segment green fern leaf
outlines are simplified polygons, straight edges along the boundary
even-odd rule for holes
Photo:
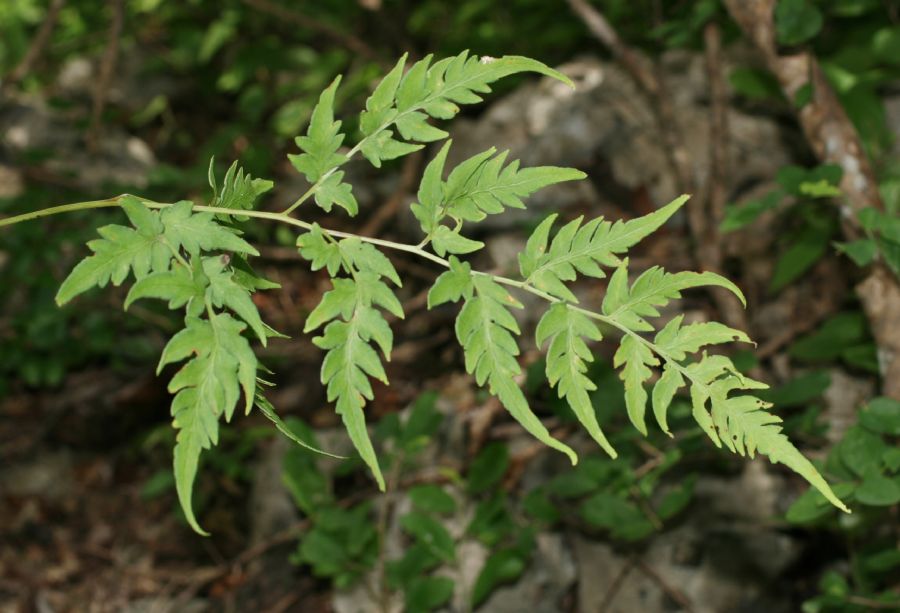
[[[144,298],[154,298],[168,301],[168,308],[173,310],[185,307],[189,316],[199,317],[205,308],[204,299],[209,281],[204,276],[177,263],[170,271],[155,272],[138,280],[131,288],[124,302],[124,307],[126,311],[136,300]]]
[[[669,273],[656,266],[649,268],[638,277],[629,289],[628,283],[627,258],[616,270],[610,279],[602,306],[602,312],[629,329],[636,331],[652,331],[655,327],[646,321],[645,317],[656,317],[660,315],[658,308],[667,304],[670,300],[680,298],[682,290],[695,287],[714,285],[730,289],[745,305],[745,300],[740,290],[730,281],[714,273],[708,272],[699,273],[689,272]],[[745,334],[740,340],[748,340]],[[703,331],[712,331],[707,326]]]
[[[214,158],[211,158],[208,173],[209,182],[213,192],[212,205],[217,207],[238,210],[252,210],[256,202],[261,195],[271,190],[274,185],[273,181],[253,178],[238,166],[237,161],[233,162],[227,171],[220,191],[217,184],[214,168]],[[238,216],[218,215],[217,219],[225,221],[246,221],[248,216]]]
[[[469,239],[446,226],[441,225],[437,227],[432,239],[433,246],[436,253],[442,257],[448,253],[457,254],[468,254],[479,250],[484,247],[484,243],[480,241]]]
[[[522,392],[515,382],[515,378],[521,371],[516,357],[520,352],[514,336],[520,334],[518,324],[508,308],[522,308],[522,304],[488,276],[478,275],[471,278],[475,293],[466,300],[456,320],[456,335],[464,351],[466,371],[475,376],[476,382],[480,385],[488,384],[490,390],[517,421],[541,442],[568,455],[574,465],[577,461],[577,456],[571,448],[553,438],[545,427],[530,409]]]
[[[676,393],[684,384],[684,379],[681,373],[672,363],[666,362],[662,374],[652,390],[652,406],[655,418],[662,431],[667,435],[672,436],[667,423],[667,411]]]
[[[549,231],[557,215],[551,215],[535,229],[520,257],[520,271],[530,284],[557,297],[576,303],[578,299],[570,292],[563,282],[575,280],[578,273],[600,279],[606,276],[601,266],[619,266],[621,262],[618,256],[660,227],[667,220],[687,201],[688,196],[682,196],[651,214],[625,222],[621,221],[611,223],[600,218],[589,221],[583,225],[581,216],[565,225],[556,235],[548,247]]]
[[[255,392],[257,361],[247,341],[241,334],[246,326],[227,314],[214,314],[209,321],[190,317],[186,318],[186,328],[172,338],[163,351],[158,370],[167,364],[191,358],[175,375],[169,385],[169,391],[175,394],[172,404],[173,425],[179,430],[175,448],[174,467],[178,497],[188,523],[199,533],[206,534],[199,525],[192,510],[191,495],[200,453],[218,443],[218,427],[220,416],[230,421],[242,391],[245,398],[247,413],[251,409]]]
[[[318,306],[309,314],[304,331],[314,330],[327,323],[322,335],[313,339],[314,344],[327,352],[320,372],[322,383],[327,386],[328,402],[336,402],[336,411],[340,414],[355,447],[376,478],[380,489],[384,490],[385,484],[373,446],[367,432],[363,410],[366,401],[374,398],[369,376],[388,384],[387,377],[380,359],[370,343],[377,345],[386,359],[390,359],[393,340],[391,329],[382,315],[374,306],[380,306],[399,317],[403,316],[402,307],[387,285],[382,282],[378,273],[371,270],[355,272],[353,279],[332,279],[334,289],[326,293]]]
[[[87,246],[94,253],[80,262],[62,283],[56,297],[57,304],[61,306],[92,287],[104,287],[110,282],[115,286],[121,285],[131,272],[138,281],[153,271],[164,271],[169,268],[173,250],[164,243],[162,236],[164,228],[158,212],[149,209],[136,197],[128,196],[122,199],[122,206],[133,226],[109,225],[100,228],[98,232],[102,238],[90,241]]]
[[[375,168],[381,168],[381,161],[396,159],[404,156],[423,148],[423,145],[406,143],[393,138],[394,134],[391,130],[385,129],[379,131],[365,139],[361,144],[361,152],[370,162]]]
[[[679,361],[684,360],[688,354],[694,353],[704,346],[734,342],[752,342],[746,334],[742,331],[734,329],[717,322],[700,322],[682,326],[684,315],[680,314],[668,322],[657,334],[654,339],[654,343],[665,355]]]
[[[586,376],[587,364],[593,361],[593,357],[584,339],[599,341],[602,337],[600,331],[591,319],[562,303],[556,303],[543,315],[537,326],[535,334],[537,344],[540,348],[549,340],[546,362],[546,375],[551,386],[556,386],[559,398],[565,398],[573,412],[591,436],[611,457],[616,458],[617,454],[603,433],[597,421],[596,414],[588,393],[596,389],[596,385]]]
[[[257,387],[255,405],[275,426],[282,434],[300,446],[315,453],[342,460],[348,457],[342,456],[324,451],[311,445],[298,436],[280,417],[271,403]]]
[[[547,166],[543,167],[519,168],[519,161],[515,160],[504,166],[508,150],[495,156],[492,148],[461,163],[451,172],[444,187],[444,209],[449,216],[458,221],[480,221],[490,214],[500,214],[507,208],[525,209],[523,199],[542,188],[556,183],[583,179],[586,175],[576,169]]]
[[[334,104],[335,94],[341,79],[340,75],[322,93],[312,113],[306,136],[296,137],[295,142],[302,152],[298,155],[289,153],[288,157],[293,166],[306,177],[310,184],[314,184],[327,174],[347,161],[346,155],[338,153],[345,137],[340,131],[341,121],[334,121]]]
[[[206,296],[215,308],[228,308],[247,323],[259,339],[263,346],[267,345],[267,331],[256,306],[253,302],[250,291],[235,281],[233,272],[224,257],[208,257],[203,259],[203,271],[208,281]]]
[[[322,94],[313,112],[306,136],[299,137],[294,140],[303,153],[299,155],[289,154],[288,157],[294,167],[303,174],[311,184],[319,183],[314,194],[315,203],[328,213],[335,204],[345,209],[352,217],[358,213],[358,204],[352,192],[352,187],[343,181],[344,171],[335,171],[348,160],[347,155],[338,152],[346,136],[340,132],[341,122],[334,120],[333,110],[335,94],[340,81],[338,76]]]
[[[344,171],[337,171],[322,181],[316,190],[314,198],[318,206],[327,212],[331,211],[333,205],[337,205],[345,209],[350,216],[355,216],[358,212],[358,203],[353,195],[351,186],[343,181]]]
[[[198,255],[201,251],[226,251],[254,255],[260,255],[256,249],[237,235],[237,230],[219,224],[211,213],[193,211],[193,204],[189,201],[181,201],[161,210],[160,217],[164,230],[163,237],[173,249],[184,249],[192,255]]]
[[[379,250],[371,244],[363,241],[356,237],[350,237],[340,241],[339,247],[342,258],[348,268],[348,272],[355,270],[372,273],[390,280],[398,287],[403,286],[400,278],[390,260]]]
[[[645,417],[647,394],[643,383],[652,376],[653,372],[649,367],[658,365],[659,361],[648,346],[629,334],[623,338],[619,348],[614,356],[614,368],[622,368],[620,376],[624,384],[626,407],[629,418],[637,430],[646,436],[647,432]]]
[[[328,240],[318,224],[313,223],[309,231],[300,235],[297,239],[296,243],[302,257],[310,261],[312,270],[315,271],[325,268],[330,276],[334,276],[340,271],[343,260],[340,247],[337,242]]]
[[[746,394],[731,396],[731,392],[758,389],[764,389],[769,386],[738,374],[730,360],[722,356],[710,356],[686,368],[692,379],[692,398],[695,416],[699,413],[706,415],[704,428],[718,447],[723,445],[734,453],[752,458],[757,451],[766,456],[774,463],[780,462],[804,478],[834,505],[846,512],[850,512],[808,459],[800,453],[783,432],[781,418],[766,411],[771,405],[752,395]],[[707,400],[710,408],[707,414]]]
[[[462,262],[453,256],[449,257],[449,270],[441,274],[435,281],[427,296],[427,303],[429,309],[447,302],[456,302],[463,298],[467,300],[471,297],[474,290],[471,267],[467,262]]]
[[[444,191],[442,177],[446,158],[452,141],[448,140],[427,166],[424,171],[417,194],[418,202],[411,205],[411,211],[419,222],[426,236],[431,236],[436,230],[443,216]]]
[[[432,63],[431,55],[416,63],[403,75],[407,56],[403,56],[379,84],[366,103],[366,110],[360,115],[360,128],[365,137],[361,144],[361,152],[375,167],[380,167],[381,161],[396,158],[421,148],[419,144],[404,143],[396,139],[392,126],[396,126],[400,137],[408,141],[430,142],[447,137],[447,133],[428,124],[426,118],[450,119],[459,112],[458,104],[469,104],[481,101],[481,95],[491,91],[490,84],[503,77],[522,72],[534,72],[553,77],[572,85],[567,77],[539,62],[524,57],[506,56],[498,59],[480,58],[464,53]]]

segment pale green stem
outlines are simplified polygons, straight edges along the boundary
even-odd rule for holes
[[[22,222],[62,213],[101,208],[108,208],[120,206],[119,201],[123,196],[119,196],[102,200],[84,202],[64,205],[48,208],[19,215],[0,219],[0,227],[12,225]]]

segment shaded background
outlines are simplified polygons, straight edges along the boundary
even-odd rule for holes
[[[517,77],[500,82],[484,105],[466,108],[450,127],[454,140],[450,165],[494,145],[528,165],[567,165],[586,171],[590,179],[545,190],[529,200],[529,210],[481,223],[475,236],[489,244],[474,264],[484,269],[512,270],[529,231],[548,213],[626,218],[648,213],[684,191],[694,195],[684,214],[634,251],[632,267],[720,270],[741,286],[751,302],[746,312],[720,293],[692,293],[663,316],[684,312],[692,322],[716,318],[748,331],[759,346],[734,353],[735,363],[774,386],[770,396],[792,439],[818,462],[856,512],[840,519],[781,467],[724,455],[699,436],[685,401],[672,407],[673,440],[655,432],[645,440],[628,425],[608,343],[595,346],[595,405],[621,459],[600,457],[546,385],[538,352],[525,350],[526,392],[549,428],[588,457],[576,471],[536,444],[466,377],[452,333],[453,310],[426,311],[424,293],[437,270],[420,262],[391,257],[406,282],[401,294],[407,319],[396,323],[390,387],[379,386],[368,410],[386,463],[397,465],[390,495],[380,496],[358,462],[324,463],[287,444],[256,414],[225,427],[221,446],[206,455],[194,502],[209,539],[191,533],[176,509],[165,376],[152,375],[161,348],[180,323],[153,303],[121,311],[123,288],[94,292],[59,310],[52,296],[98,226],[123,219],[110,210],[56,217],[0,231],[0,606],[11,611],[287,611],[466,610],[473,597],[482,611],[861,611],[898,608],[899,378],[891,357],[900,348],[896,272],[900,265],[900,17],[892,0],[676,1],[320,1],[0,0],[0,214],[130,192],[159,201],[208,200],[207,168],[212,155],[221,176],[232,160],[277,184],[260,207],[280,211],[307,188],[287,161],[321,91],[339,73],[345,74],[337,101],[348,135],[373,83],[403,54],[527,55],[564,70],[578,85],[574,92],[549,81]],[[255,266],[283,288],[254,296],[266,321],[295,338],[258,350],[278,385],[271,399],[295,429],[340,453],[349,444],[318,382],[319,352],[300,331],[329,283],[299,259],[291,230],[249,223],[246,230],[262,253]],[[362,161],[347,166],[362,211],[355,220],[304,209],[303,217],[335,228],[416,243],[410,209],[429,150],[374,170]],[[452,563],[400,564],[419,543],[406,518],[415,509],[431,512],[451,539]],[[600,304],[604,284],[587,280],[576,287],[587,303]],[[527,303],[522,323],[527,332],[541,313]]]

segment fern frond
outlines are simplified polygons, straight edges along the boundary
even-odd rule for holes
[[[659,365],[659,360],[650,348],[635,337],[630,335],[623,338],[619,348],[614,356],[613,364],[615,368],[622,368],[620,376],[624,384],[626,407],[627,413],[631,422],[639,432],[646,436],[647,432],[645,417],[647,394],[643,384],[654,374],[650,367]]]
[[[690,354],[695,353],[704,346],[734,342],[752,342],[745,332],[724,325],[718,322],[698,322],[685,326],[681,325],[684,318],[684,314],[679,314],[667,323],[655,336],[654,343],[665,355],[675,360],[682,361]]]
[[[518,159],[505,164],[508,150],[495,155],[495,149],[491,148],[460,163],[450,174],[444,187],[444,209],[451,218],[459,222],[466,221],[479,222],[488,215],[501,213],[507,208],[525,209],[524,198],[543,188],[556,183],[583,179],[586,175],[580,170],[550,166],[520,168]]]
[[[361,148],[363,155],[376,167],[380,167],[382,161],[396,158],[422,148],[421,144],[446,138],[447,133],[426,123],[428,118],[451,119],[459,112],[459,104],[470,104],[482,101],[481,95],[491,91],[490,84],[506,76],[523,72],[533,72],[553,77],[571,85],[568,78],[540,62],[519,56],[505,56],[498,59],[478,58],[465,51],[454,57],[443,59],[433,63],[431,55],[415,63],[404,76],[406,56],[402,57],[377,87],[366,103],[366,110],[360,115],[360,129],[365,136]],[[397,139],[392,127],[396,127],[403,141]]]
[[[602,339],[602,334],[592,320],[563,303],[556,303],[547,310],[538,323],[535,334],[537,344],[540,348],[549,340],[546,361],[546,373],[549,384],[556,387],[560,398],[565,398],[575,415],[591,436],[611,457],[616,458],[617,454],[603,433],[597,420],[595,411],[588,393],[598,388],[586,375],[588,363],[594,360],[585,340],[598,341]]]
[[[746,305],[745,299],[739,288],[730,281],[719,275],[711,272],[696,273],[692,272],[669,273],[656,265],[646,270],[629,287],[628,282],[627,259],[618,266],[610,279],[602,306],[602,312],[631,330],[645,332],[655,330],[654,326],[646,321],[645,317],[656,317],[660,315],[658,308],[664,306],[674,299],[680,298],[682,290],[704,286],[719,286],[730,290]]]
[[[321,368],[321,381],[327,388],[327,401],[335,403],[355,447],[383,490],[385,483],[376,455],[367,431],[363,406],[374,397],[369,377],[388,383],[382,363],[371,343],[380,349],[385,359],[389,361],[394,335],[376,305],[399,317],[403,317],[402,307],[393,292],[381,279],[387,278],[399,286],[400,280],[390,261],[372,245],[351,237],[336,245],[340,263],[353,278],[332,278],[333,289],[325,293],[320,303],[308,316],[304,331],[309,332],[325,325],[323,334],[313,339],[314,344],[327,352]],[[319,230],[317,235],[314,228],[311,239],[303,241],[301,254],[321,263],[334,256],[325,255],[327,241]]]
[[[464,351],[466,371],[474,375],[478,385],[488,384],[490,391],[522,426],[540,441],[568,455],[574,465],[577,461],[577,456],[571,448],[553,438],[529,407],[526,398],[514,380],[521,370],[516,357],[520,352],[515,337],[520,334],[519,326],[508,308],[522,308],[522,304],[488,276],[474,274],[471,278],[472,292],[466,300],[457,318],[455,327],[457,338]]]
[[[411,207],[423,230],[439,255],[472,253],[483,247],[483,243],[466,238],[458,232],[464,221],[479,222],[488,215],[501,213],[507,208],[526,208],[523,199],[540,189],[556,183],[584,178],[584,173],[574,169],[547,166],[520,169],[518,159],[504,166],[508,151],[496,155],[493,148],[465,160],[451,171],[446,181],[441,180],[446,159],[451,143],[449,139],[424,171],[418,192],[418,202]],[[447,217],[456,222],[454,230],[440,224]]]
[[[208,173],[208,179],[213,192],[212,206],[237,210],[252,210],[256,202],[261,195],[271,190],[274,185],[273,181],[253,178],[247,173],[234,161],[227,171],[220,190],[215,175],[214,158],[211,158]],[[229,216],[220,214],[217,218],[224,221],[246,221],[249,217],[239,215]]]
[[[358,204],[352,192],[351,186],[343,182],[344,172],[335,170],[347,161],[348,156],[338,152],[346,136],[340,132],[341,122],[334,119],[334,99],[341,79],[340,75],[322,93],[312,113],[306,136],[296,137],[295,142],[303,153],[287,155],[291,163],[313,186],[321,180],[314,194],[316,204],[329,213],[334,203],[342,207],[352,216],[358,212]]]
[[[849,511],[812,464],[790,441],[784,433],[781,418],[766,411],[772,405],[750,394],[732,396],[731,393],[757,389],[766,389],[767,385],[740,375],[728,358],[721,356],[704,356],[701,361],[687,366],[685,371],[692,379],[691,392],[694,414],[704,416],[697,420],[717,446],[724,446],[734,453],[752,458],[757,451],[766,456],[774,463],[782,463],[805,479],[833,504],[848,513]]]
[[[203,251],[222,251],[253,255],[260,255],[256,249],[239,236],[237,230],[219,224],[212,213],[194,211],[192,201],[181,201],[167,207],[160,212],[160,219],[164,228],[163,236],[166,242],[175,250],[183,249],[193,256]]]
[[[299,235],[296,242],[300,255],[310,262],[311,269],[315,271],[325,268],[330,276],[335,276],[340,271],[343,261],[339,245],[336,241],[328,240],[318,223],[313,223],[309,231]]]
[[[159,212],[150,210],[137,198],[129,196],[122,199],[121,205],[133,227],[110,225],[99,228],[98,232],[102,238],[93,240],[86,244],[94,254],[80,261],[63,282],[56,295],[57,305],[64,305],[78,295],[96,286],[102,288],[111,282],[115,286],[120,286],[132,273],[135,279],[141,279],[153,271],[163,271],[168,269],[172,258],[172,249],[162,241],[164,231]]]
[[[519,258],[521,275],[533,286],[565,300],[577,303],[577,298],[566,286],[564,282],[575,280],[578,274],[599,278],[607,276],[600,266],[618,266],[621,261],[618,256],[657,229],[677,211],[689,198],[684,195],[651,214],[628,221],[617,221],[613,223],[597,218],[582,225],[583,217],[573,220],[559,230],[548,247],[549,232],[556,218],[556,214],[549,216],[533,232]]]
[[[126,297],[123,306],[126,311],[137,299],[148,298],[154,298],[168,301],[168,309],[175,310],[184,307],[189,316],[198,317],[202,314],[205,308],[204,300],[209,283],[207,278],[202,273],[202,264],[195,257],[192,269],[176,263],[170,270],[152,273],[135,282]]]
[[[177,493],[186,518],[193,529],[202,534],[206,534],[199,525],[192,510],[191,494],[201,451],[217,444],[219,419],[224,415],[229,422],[242,392],[247,412],[252,408],[256,384],[257,360],[247,341],[241,334],[246,326],[227,314],[216,314],[211,312],[209,320],[187,317],[186,328],[174,336],[165,347],[157,370],[168,364],[191,358],[175,375],[169,385],[169,391],[175,394],[172,404],[173,425],[179,430],[175,445],[174,466]]]

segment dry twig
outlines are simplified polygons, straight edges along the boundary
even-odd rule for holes
[[[244,4],[263,13],[271,15],[285,22],[294,24],[302,28],[321,33],[342,46],[369,59],[379,59],[378,54],[363,40],[351,34],[346,33],[325,22],[268,0],[243,0]]]
[[[87,139],[88,145],[91,150],[95,150],[98,144],[101,126],[102,114],[105,108],[108,93],[119,52],[120,40],[124,19],[124,0],[110,0],[112,15],[109,28],[107,45],[102,58],[93,97],[91,122]]]
[[[21,62],[12,70],[2,84],[3,88],[10,87],[19,83],[35,66],[45,50],[50,40],[51,35],[58,21],[60,12],[64,6],[66,0],[52,0],[46,15]]]
[[[591,32],[603,45],[607,47],[616,59],[625,69],[648,99],[653,109],[660,133],[663,138],[664,153],[676,179],[679,190],[684,193],[693,193],[694,183],[690,157],[684,146],[669,96],[665,95],[665,85],[651,67],[652,63],[624,42],[602,13],[589,4],[586,0],[567,0],[571,8],[582,20]]]
[[[704,28],[704,54],[709,87],[710,103],[710,172],[706,187],[705,202],[705,236],[699,238],[698,259],[703,267],[714,272],[723,272],[723,260],[721,239],[718,230],[723,218],[729,191],[729,150],[728,95],[723,75],[720,25],[711,20]],[[749,330],[749,325],[745,311],[732,293],[720,288],[712,288],[711,292],[718,310],[727,324],[738,329]]]

